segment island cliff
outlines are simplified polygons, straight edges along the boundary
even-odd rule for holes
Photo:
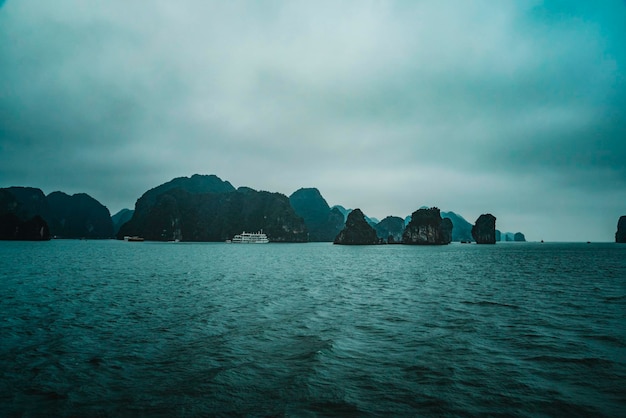
[[[309,233],[309,241],[314,242],[332,242],[344,226],[345,220],[344,215],[340,212],[338,208],[330,208],[326,201],[317,188],[301,188],[295,192],[289,197],[289,201],[298,216],[302,217]]]
[[[373,227],[376,231],[378,238],[390,244],[397,244],[402,243],[402,238],[405,227],[405,220],[399,217],[388,216]]]
[[[496,244],[496,218],[491,214],[481,214],[472,229],[472,235],[477,244]]]
[[[14,213],[6,213],[1,215],[0,216],[0,240],[11,240],[34,241],[39,241],[50,240],[51,237],[48,225],[39,215],[37,215],[25,221],[20,220]]]
[[[111,216],[111,219],[113,226],[114,235],[117,235],[121,226],[125,223],[129,221],[132,217],[134,213],[134,210],[126,209],[126,208],[121,210],[114,215]]]
[[[352,210],[348,216],[344,229],[337,235],[334,241],[334,244],[347,245],[369,245],[378,244],[379,240],[375,230],[368,224],[362,211],[359,208]]]
[[[218,177],[194,175],[190,178],[178,178],[148,191],[137,201],[132,218],[120,227],[116,238],[121,239],[125,236],[140,236],[147,240],[164,241],[176,240],[187,241],[224,241],[244,231],[254,231],[263,230],[271,242],[307,242],[307,230],[303,220],[294,211],[285,195],[255,190],[243,186],[236,190],[227,182],[222,182]]]
[[[618,243],[626,243],[626,216],[621,216],[618,221],[617,230],[615,236],[615,242]]]
[[[504,241],[511,242],[526,242],[526,239],[524,234],[520,232],[513,233],[511,232],[502,232],[496,229],[495,232],[495,236],[496,242]]]
[[[114,235],[113,226],[110,213],[108,209],[95,199],[84,193],[75,194],[71,196],[59,191],[55,191],[47,196],[47,201],[50,209],[51,215],[49,222],[51,231],[53,235],[61,238],[88,238],[92,239],[105,238],[112,238]]]
[[[473,241],[471,233],[472,225],[460,215],[450,211],[451,212],[441,212],[441,217],[445,219],[445,218],[449,218],[452,222],[453,226],[452,235],[452,241],[457,242],[461,241],[465,242],[469,242]]]
[[[421,208],[411,214],[411,219],[403,234],[402,241],[403,244],[417,245],[445,245],[450,243],[452,239],[452,234],[453,226],[452,221],[448,218],[442,219],[438,208],[434,207],[432,208]]]
[[[88,195],[83,193],[70,196],[60,192],[54,192],[46,196],[39,188],[25,187],[8,187],[0,190],[0,215],[12,214],[16,218],[3,216],[1,229],[13,228],[15,219],[24,224],[21,228],[30,228],[39,229],[40,233],[36,234],[35,239],[40,239],[46,235],[47,231],[53,236],[65,238],[113,238],[113,229],[110,214],[107,208]]]

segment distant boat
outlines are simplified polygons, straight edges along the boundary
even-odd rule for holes
[[[144,241],[144,238],[137,236],[125,236],[124,239],[125,241],[132,242],[140,242]]]
[[[242,243],[246,244],[251,243],[255,244],[270,243],[265,233],[261,231],[256,233],[249,233],[244,231],[240,234],[235,235],[232,240],[227,240],[226,243]]]

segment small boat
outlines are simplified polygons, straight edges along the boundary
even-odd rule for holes
[[[269,243],[269,239],[268,239],[266,234],[261,231],[254,233],[245,232],[245,231],[240,234],[235,235],[232,240],[227,240],[226,243],[242,243],[246,244],[251,243],[258,244],[265,243]]]
[[[137,236],[125,236],[124,239],[125,241],[130,242],[140,242],[144,241],[144,238]]]

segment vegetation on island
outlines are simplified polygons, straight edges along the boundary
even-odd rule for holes
[[[615,236],[615,242],[618,243],[626,243],[626,216],[621,216],[618,221],[617,230]]]
[[[272,242],[327,242],[369,244],[385,243],[427,245],[441,245],[456,241],[465,242],[494,243],[498,241],[526,241],[523,233],[503,233],[495,229],[495,219],[483,214],[473,225],[454,212],[442,212],[437,208],[422,207],[404,219],[396,216],[389,216],[380,221],[368,217],[359,209],[351,210],[339,205],[330,207],[317,188],[301,188],[288,197],[282,194],[242,187],[238,188],[214,175],[194,175],[190,177],[179,177],[146,191],[136,202],[134,210],[124,209],[112,216],[104,205],[86,194],[80,193],[71,196],[59,191],[45,195],[40,189],[29,187],[0,188],[0,239],[46,239],[50,237],[69,238],[103,238],[135,236],[158,241],[182,240],[187,241],[224,241],[244,231],[251,232],[263,231]],[[616,236],[617,243],[626,241],[626,220],[620,219]]]
[[[137,202],[132,218],[120,228],[117,236],[120,240],[125,236],[141,236],[148,240],[165,241],[175,240],[194,241],[224,241],[244,231],[253,232],[262,230],[272,242],[307,242],[307,230],[304,222],[294,211],[285,195],[255,190],[243,187],[236,190],[215,176],[194,176],[190,178],[179,178],[146,192]]]
[[[110,214],[107,208],[87,194],[81,193],[70,196],[61,192],[53,192],[46,196],[40,189],[29,187],[11,187],[0,189],[0,228],[3,232],[0,239],[28,239],[39,240],[48,235],[61,238],[85,238],[96,239],[113,237],[113,227]]]

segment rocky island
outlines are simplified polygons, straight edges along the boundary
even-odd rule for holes
[[[41,189],[29,187],[11,187],[0,189],[0,228],[8,238],[3,239],[32,239],[36,240],[47,239],[51,236],[63,238],[113,238],[113,228],[110,214],[107,208],[87,194],[81,193],[70,196],[62,192],[53,192],[46,196]]]
[[[51,237],[48,225],[43,218],[37,215],[27,220],[23,221],[14,214],[10,213],[7,213],[0,215],[0,240],[38,241],[43,241],[50,240]]]
[[[491,214],[481,214],[472,229],[472,235],[477,244],[496,244],[496,218]]]
[[[626,243],[626,216],[621,216],[618,221],[617,230],[615,234],[615,242],[618,243]]]
[[[235,188],[229,183],[214,175],[194,175],[190,178],[184,177],[174,179],[148,191],[137,200],[132,218],[120,227],[116,237],[121,240],[125,236],[136,236],[155,241],[224,241],[243,231],[254,231],[263,230],[271,242],[306,242],[308,233],[304,221],[294,211],[285,195],[263,191],[258,191],[245,187]]]
[[[405,222],[403,218],[392,216],[388,216],[374,226],[378,237],[384,242],[391,244],[398,244],[402,243],[402,237],[405,227]]]
[[[289,196],[289,201],[298,216],[304,219],[309,235],[308,240],[311,242],[329,242],[334,240],[334,239],[344,226],[345,220],[343,213],[337,208],[330,208],[328,204],[317,188],[301,188]]]
[[[334,244],[347,245],[372,245],[380,243],[376,233],[373,227],[368,224],[362,211],[358,208],[353,210],[349,214],[344,228],[337,236],[333,242]]]
[[[452,234],[453,226],[452,221],[448,218],[441,219],[439,208],[434,207],[430,208],[420,208],[412,214],[411,219],[403,234],[402,241],[403,244],[417,245],[448,245],[452,240]]]
[[[288,197],[282,194],[255,190],[245,186],[238,188],[214,175],[195,174],[190,177],[179,177],[146,191],[136,202],[134,210],[124,209],[111,216],[107,208],[95,199],[84,193],[70,195],[57,191],[46,196],[40,189],[29,187],[16,187],[0,188],[0,239],[46,239],[48,234],[54,238],[105,238],[133,236],[148,240],[167,241],[224,241],[243,231],[263,230],[272,242],[333,242],[338,238],[340,243],[377,244],[444,245],[452,241],[493,243],[492,233],[497,241],[526,241],[522,233],[494,232],[487,215],[482,215],[474,226],[458,214],[424,206],[406,218],[387,216],[382,221],[367,217],[359,208],[351,220],[351,229],[343,231],[352,210],[339,205],[330,207],[317,188],[300,188]],[[615,241],[624,240],[624,221],[620,220]],[[373,228],[376,239],[370,234]]]

